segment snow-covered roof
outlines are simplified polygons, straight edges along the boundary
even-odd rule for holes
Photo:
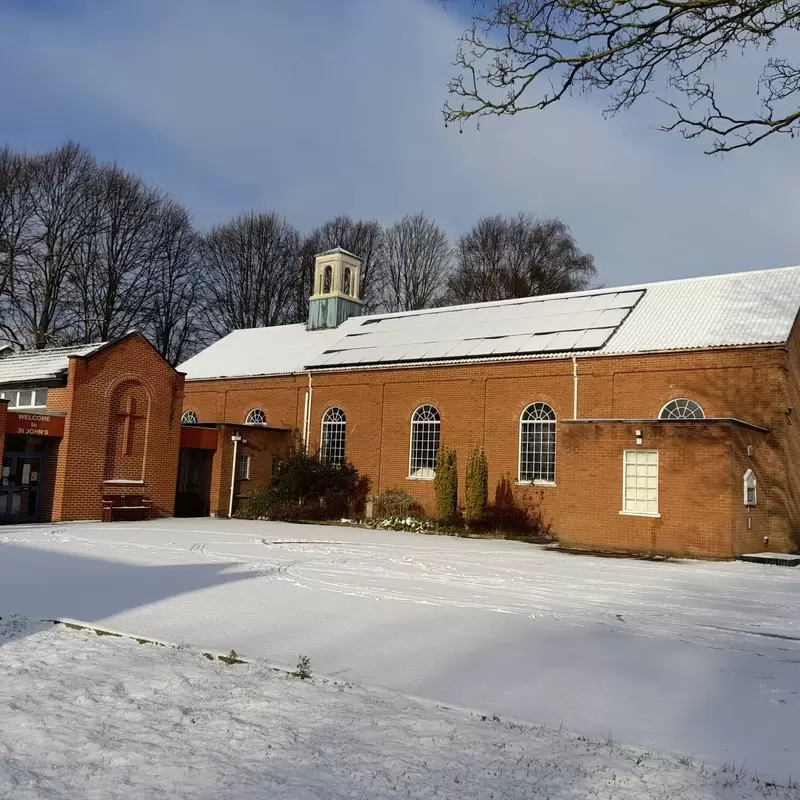
[[[28,383],[39,383],[60,380],[65,374],[68,368],[70,356],[86,356],[104,346],[105,342],[85,345],[15,352],[0,358],[0,385],[24,385]]]
[[[778,343],[787,341],[800,306],[800,267],[789,267],[496,302],[349,319],[335,330],[310,332],[303,324],[235,331],[179,367],[191,379],[284,374],[313,369],[353,368],[394,364],[441,363],[606,354],[618,354]]]
[[[343,248],[339,247],[336,247],[317,254],[317,257],[321,256],[325,256],[337,254],[341,254],[349,256],[358,260],[358,261],[362,261],[361,257]]]
[[[330,330],[308,331],[305,324],[288,325],[237,330],[229,334],[180,365],[177,370],[186,373],[186,379],[238,377],[289,374],[303,371],[307,363],[342,337],[342,327]]]

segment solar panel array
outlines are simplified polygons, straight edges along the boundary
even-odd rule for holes
[[[347,321],[350,332],[308,364],[309,368],[389,364],[407,362],[438,361],[597,350],[602,348],[627,317],[647,290],[611,291],[536,300],[528,299],[512,302],[369,318]]]

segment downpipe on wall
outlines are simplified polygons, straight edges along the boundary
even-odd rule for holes
[[[578,416],[578,371],[577,356],[572,356],[573,370],[573,420],[577,420]]]

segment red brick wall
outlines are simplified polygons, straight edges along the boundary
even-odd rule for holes
[[[681,535],[665,532],[666,521],[645,529],[632,518],[620,519],[622,443],[609,434],[585,442],[573,475],[567,456],[578,434],[566,443],[566,424],[557,426],[556,487],[514,486],[517,496],[541,497],[543,510],[558,534],[577,537],[580,506],[591,509],[591,497],[575,476],[593,467],[601,477],[598,491],[614,499],[613,533],[599,531],[582,535],[587,546],[653,550],[653,534],[659,551],[722,556],[748,549],[761,549],[765,527],[770,536],[770,549],[798,547],[791,533],[800,529],[800,489],[788,462],[800,463],[800,354],[794,341],[790,349],[765,347],[579,359],[578,418],[655,418],[667,400],[687,395],[701,404],[707,417],[733,417],[774,430],[770,435],[754,435],[760,501],[748,531],[741,498],[741,434],[728,431],[721,440],[711,425],[682,438],[671,432],[664,440],[667,475],[673,475],[672,463],[687,463],[690,482],[702,486],[669,515],[687,530]],[[562,422],[573,417],[573,366],[570,358],[516,362],[314,374],[310,440],[312,449],[318,448],[322,415],[329,406],[340,406],[347,414],[347,457],[373,481],[373,491],[396,487],[406,489],[431,513],[434,507],[433,482],[408,478],[410,422],[414,408],[423,403],[435,404],[441,415],[442,442],[457,449],[462,493],[467,454],[473,443],[484,444],[489,462],[491,492],[504,475],[517,482],[520,413],[533,401],[549,402]],[[197,411],[201,421],[241,422],[250,408],[263,407],[269,422],[302,429],[307,376],[188,382],[183,406]],[[701,522],[694,513],[713,497],[716,510],[711,521]],[[787,404],[799,408],[795,426],[789,432],[785,411]],[[673,490],[669,476],[661,496]],[[723,482],[725,499],[719,499]]]
[[[183,376],[170,367],[140,335],[134,334],[86,358],[70,359],[68,387],[59,394],[53,393],[53,404],[68,412],[65,433],[60,446],[53,501],[53,520],[98,519],[101,515],[103,494],[118,494],[123,491],[140,492],[152,498],[155,515],[171,515],[174,506],[179,446]],[[132,470],[141,475],[142,485],[126,487],[104,483],[111,471],[115,472],[116,464],[109,466],[109,436],[119,434],[118,404],[123,401],[119,389],[127,386],[141,401],[136,413],[143,416],[135,422],[131,453],[125,466],[126,475]]]
[[[764,549],[754,544],[767,532],[766,517],[762,507],[754,510],[752,529],[747,532],[742,493],[742,479],[747,463],[747,445],[759,446],[765,439],[765,434],[726,423],[565,423],[562,427],[561,450],[562,478],[559,486],[565,499],[555,524],[561,540],[571,546],[652,554],[729,558],[742,552]],[[623,451],[636,449],[657,450],[659,454],[658,518],[620,514],[623,507]],[[636,430],[642,431],[642,445],[637,445]]]
[[[271,479],[274,461],[287,450],[290,444],[290,433],[246,426],[225,425],[220,427],[218,446],[212,462],[212,473],[210,510],[211,516],[227,516],[229,510],[234,446],[231,437],[236,432],[245,440],[237,445],[237,459],[242,456],[250,456],[250,480],[236,480],[234,487],[234,511],[248,496],[266,487]]]

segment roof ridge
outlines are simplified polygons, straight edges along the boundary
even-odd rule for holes
[[[613,286],[605,286],[574,291],[499,300],[398,312],[379,313],[359,317],[360,320],[395,319],[405,318],[417,315],[427,315],[437,313],[472,310],[478,308],[501,307],[570,298],[575,298],[648,289],[652,287],[689,282],[701,282],[741,276],[746,276],[795,270],[800,270],[800,265],[754,270],[747,270],[727,273],[668,279],[661,281]]]
[[[90,348],[97,348],[107,343],[105,342],[95,342],[91,343],[64,346],[41,348],[38,349],[34,348],[24,349],[10,353],[1,360],[5,361],[15,358],[36,355],[45,355],[69,353]]]

